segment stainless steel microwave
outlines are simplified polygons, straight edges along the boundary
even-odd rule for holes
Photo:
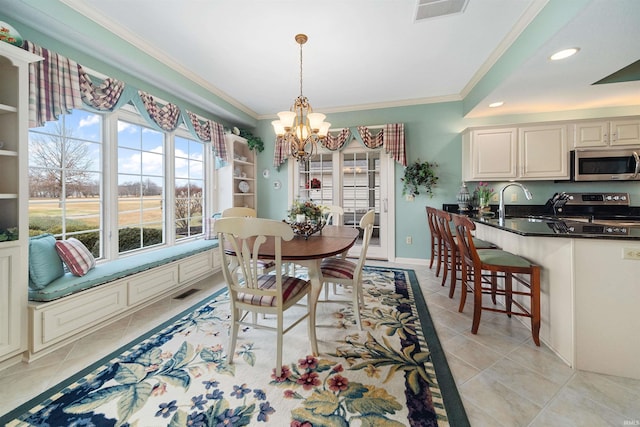
[[[640,148],[632,148],[628,149],[609,149],[593,150],[585,149],[572,151],[570,156],[571,162],[571,179],[574,181],[613,181],[640,180]]]

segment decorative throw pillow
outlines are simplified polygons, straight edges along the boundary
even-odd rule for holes
[[[70,238],[63,241],[56,241],[55,247],[62,260],[73,275],[78,276],[83,276],[90,270],[95,267],[95,259],[90,251],[85,246],[82,242],[74,238]]]
[[[34,289],[42,289],[54,280],[64,275],[64,269],[62,261],[56,250],[56,240],[54,236],[49,233],[29,238],[29,286]]]

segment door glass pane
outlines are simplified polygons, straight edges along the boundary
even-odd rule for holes
[[[347,153],[343,154],[342,206],[344,210],[344,224],[357,228],[362,217],[368,210],[375,208],[376,216],[371,246],[379,246],[379,231],[380,225],[379,221],[380,207],[380,152],[367,150],[366,152]]]
[[[315,156],[307,162],[301,162],[299,166],[298,193],[303,200],[312,200],[317,204],[324,206],[333,205],[334,195],[332,154],[320,154]]]

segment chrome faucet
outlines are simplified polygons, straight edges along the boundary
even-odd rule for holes
[[[516,186],[520,187],[523,191],[527,200],[531,200],[532,196],[531,192],[522,184],[516,182],[512,182],[502,187],[499,193],[499,207],[498,211],[499,217],[499,224],[504,226],[505,214],[504,197],[504,193],[505,189],[511,186]]]

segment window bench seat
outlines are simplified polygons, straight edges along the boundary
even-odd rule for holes
[[[27,360],[31,361],[92,332],[95,328],[104,326],[219,271],[220,267],[217,240],[198,240],[98,264],[85,275],[80,277],[67,273],[40,290],[29,289],[28,317],[30,334]]]

